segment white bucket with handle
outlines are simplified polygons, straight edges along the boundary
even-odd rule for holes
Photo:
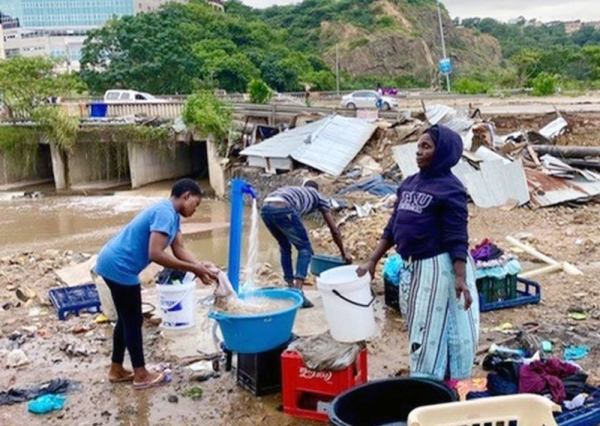
[[[196,284],[193,280],[190,282],[186,282],[182,284],[157,284],[159,300],[159,308],[161,312],[162,321],[161,326],[166,329],[170,329],[179,330],[193,327],[195,323],[195,290]]]
[[[370,287],[370,274],[366,274],[362,277],[358,277],[356,272],[358,267],[354,264],[330,269],[322,273],[317,279],[317,286],[322,298],[326,316],[332,337],[339,342],[350,343],[363,341],[372,337],[376,332],[375,316],[373,306],[375,297]]]

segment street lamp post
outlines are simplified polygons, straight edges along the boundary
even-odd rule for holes
[[[440,5],[440,1],[438,0],[437,3],[437,7],[439,23],[441,39],[442,44],[443,60],[446,61],[448,60],[446,51],[444,31],[443,27],[441,9]],[[449,74],[449,72],[445,72],[447,91],[450,92],[451,90]]]

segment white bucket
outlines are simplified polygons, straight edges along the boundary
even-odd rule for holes
[[[324,272],[317,279],[317,286],[322,298],[326,316],[332,337],[339,342],[350,343],[366,340],[373,336],[376,331],[375,319],[373,305],[375,297],[370,288],[370,277],[368,273],[362,277],[357,276],[356,271],[358,267],[354,264],[331,269]]]
[[[162,323],[161,326],[166,329],[185,329],[194,326],[195,320],[195,282],[192,281],[188,283],[176,285],[157,285],[158,291],[159,301],[158,305],[161,312]]]

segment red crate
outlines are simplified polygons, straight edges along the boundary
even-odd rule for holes
[[[367,351],[364,347],[359,353],[354,363],[343,370],[337,371],[316,371],[308,369],[298,353],[291,351],[285,351],[282,355],[282,388],[283,410],[286,414],[302,418],[328,422],[328,408],[332,400],[337,396],[348,389],[367,382]]]

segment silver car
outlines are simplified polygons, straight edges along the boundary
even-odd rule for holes
[[[341,107],[351,109],[376,108],[376,104],[378,96],[377,92],[373,90],[359,90],[342,97],[341,103]],[[398,107],[398,101],[394,98],[387,96],[381,96],[381,108],[384,110],[390,110]]]

